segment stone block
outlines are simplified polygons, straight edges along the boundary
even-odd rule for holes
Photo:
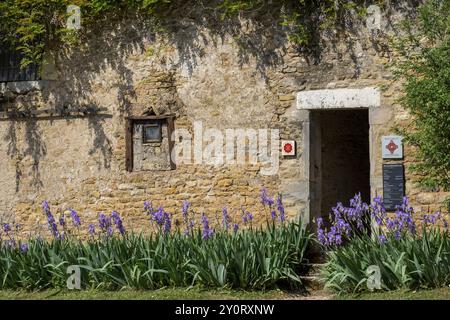
[[[318,90],[302,91],[297,93],[297,109],[328,109],[351,108],[372,108],[380,106],[380,93],[378,89],[373,87],[366,87],[368,88],[356,89],[332,89]]]
[[[11,82],[7,82],[6,85],[7,89],[17,94],[23,94],[27,93],[31,91],[38,90],[38,91],[42,90],[48,85],[48,81],[40,80],[36,81],[27,81]]]

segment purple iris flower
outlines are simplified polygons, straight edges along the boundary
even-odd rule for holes
[[[47,217],[48,226],[54,237],[59,239],[61,238],[59,233],[57,225],[53,215],[50,210],[49,205],[47,201],[44,201],[42,204],[43,209]]]
[[[99,227],[104,231],[110,226],[111,222],[110,218],[105,215],[106,214],[100,213],[99,216]]]
[[[65,217],[63,213],[59,219],[59,223],[63,228],[65,225]]]
[[[265,188],[264,187],[261,191],[261,203],[264,205],[272,206],[274,204],[274,200],[268,196],[267,189]]]
[[[366,227],[365,220],[371,210],[375,207],[379,211],[381,216],[384,214],[384,206],[380,200],[375,198],[375,203],[371,207],[362,201],[361,194],[357,193],[350,201],[350,206],[348,207],[344,206],[341,202],[338,202],[335,207],[332,207],[330,215],[331,226],[329,230],[323,227],[323,221],[321,217],[317,219],[318,228],[317,229],[317,236],[320,243],[325,246],[343,245],[347,239],[348,239],[359,234],[358,232],[354,232],[355,229],[363,233]],[[280,205],[281,197],[277,201],[277,207],[281,207],[279,211],[284,213],[284,208]],[[379,220],[377,221],[380,223],[383,221]]]
[[[160,206],[157,211],[153,213],[153,219],[157,224],[158,226],[162,226],[164,224],[165,216],[165,212],[162,206]]]
[[[341,234],[337,233],[335,233],[334,237],[334,241],[336,245],[341,245],[343,243]]]
[[[318,228],[317,231],[317,236],[318,240],[322,245],[327,246],[328,244],[328,239],[326,235],[324,230],[320,228]]]
[[[166,212],[165,211],[163,216],[164,224],[164,233],[169,234],[171,230],[171,219],[170,215]]]
[[[107,236],[111,236],[113,233],[113,231],[111,217],[104,215],[106,214],[100,213],[99,216],[99,226],[103,233],[106,233]]]
[[[111,215],[111,217],[118,230],[122,235],[125,234],[125,229],[123,225],[122,219],[121,219],[119,214],[117,211],[113,211]]]
[[[284,222],[285,220],[285,210],[284,206],[282,202],[282,198],[281,194],[278,194],[277,201],[277,207],[279,214],[279,218],[281,222]],[[273,219],[273,216],[272,217]]]
[[[193,219],[191,219],[187,222],[185,232],[184,230],[184,235],[189,235],[193,229],[195,225],[195,220]]]
[[[371,205],[371,214],[372,218],[376,221],[377,225],[379,226],[383,225],[383,222],[386,217],[386,210],[383,202],[381,197],[378,196],[373,199],[373,203]]]
[[[277,217],[277,215],[275,210],[271,210],[271,217],[274,221]]]
[[[111,216],[112,219],[114,223],[115,223],[120,220],[120,217],[118,212],[116,211],[112,211]]]
[[[416,234],[416,226],[414,221],[413,216],[414,211],[412,207],[409,207],[408,202],[408,198],[404,197],[401,205],[396,207],[396,215],[394,219],[395,231],[395,235],[397,239],[399,234],[403,231],[408,231],[412,234]]]
[[[253,219],[253,215],[249,212],[244,209],[242,209],[242,215],[243,223],[246,224],[249,222],[251,222]]]
[[[89,224],[88,229],[89,234],[92,236],[95,234],[95,226],[93,224]]]
[[[153,212],[153,208],[151,202],[147,201],[145,201],[144,204],[144,210],[147,215],[151,215]]]
[[[321,217],[319,217],[316,219],[317,225],[318,228],[322,228],[323,224],[323,218]]]
[[[117,226],[119,233],[120,231],[120,234],[124,235],[125,233],[126,232],[124,227],[122,223],[121,223]]]
[[[49,201],[43,201],[42,205],[43,209],[46,214],[50,213],[50,208],[48,202]]]
[[[442,218],[440,212],[437,212],[433,214],[425,214],[422,219],[425,224],[429,223],[435,225],[438,220]]]
[[[11,231],[11,229],[10,224],[6,223],[4,224],[3,225],[3,231],[7,233]]]
[[[21,243],[20,249],[22,253],[24,253],[28,252],[29,249],[28,244],[24,243],[22,245]]]
[[[387,218],[386,221],[386,225],[388,229],[388,230],[392,231],[395,227],[395,221],[393,219]]]
[[[229,217],[227,209],[224,207],[222,210],[222,223],[226,231],[228,231],[229,227],[229,225],[230,217]]]
[[[345,219],[339,218],[341,219],[337,219],[336,224],[337,230],[338,230],[340,234],[344,234],[348,237],[352,236],[351,235],[351,227],[349,223],[344,220]]]
[[[188,214],[188,212],[190,204],[189,201],[185,200],[183,201],[182,212],[183,217],[186,221]]]
[[[188,225],[187,224],[186,234],[189,234],[193,229],[195,225],[195,221],[194,219],[190,219]]]
[[[79,227],[81,224],[81,222],[77,212],[75,210],[71,209],[70,208],[70,213],[72,220],[73,223],[75,227]]]
[[[203,213],[201,218],[202,226],[203,224],[202,237],[203,239],[207,239],[211,238],[214,234],[214,230],[211,229],[209,225],[209,221],[205,214]]]
[[[382,234],[381,236],[380,234],[378,238],[380,243],[383,244],[387,243],[387,239],[385,235]]]

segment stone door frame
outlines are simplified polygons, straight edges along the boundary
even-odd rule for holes
[[[316,133],[314,126],[313,111],[318,110],[366,109],[368,109],[369,117],[369,145],[370,167],[370,193],[372,198],[382,187],[382,182],[381,177],[375,175],[375,170],[380,156],[379,145],[379,128],[386,124],[384,113],[391,114],[391,108],[381,106],[381,95],[379,89],[375,87],[366,87],[364,88],[354,88],[330,89],[303,91],[297,93],[296,102],[296,108],[303,113],[302,120],[303,136],[302,140],[303,162],[305,174],[307,198],[304,215],[304,218],[311,223],[318,213],[314,213],[317,201],[316,197],[313,193],[316,188],[315,184],[320,182],[315,180],[314,174],[311,169],[311,152],[315,152],[311,148],[311,142]]]

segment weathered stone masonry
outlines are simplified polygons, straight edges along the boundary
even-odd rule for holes
[[[3,109],[13,110],[66,108],[92,108],[97,111],[91,114],[84,109],[77,113],[53,114],[30,117],[8,117],[0,121],[0,135],[4,138],[0,148],[0,219],[23,223],[25,231],[46,227],[40,206],[43,200],[48,200],[53,209],[74,207],[85,220],[94,220],[100,211],[118,210],[126,219],[127,226],[137,231],[145,228],[146,218],[142,213],[143,202],[150,199],[155,206],[162,205],[177,218],[181,216],[181,200],[190,200],[197,213],[205,212],[212,217],[226,205],[238,220],[242,205],[252,212],[262,212],[258,193],[263,185],[272,193],[283,193],[288,217],[293,218],[301,213],[307,220],[318,214],[311,193],[312,180],[310,167],[312,110],[333,104],[326,101],[326,92],[322,91],[323,104],[313,99],[302,101],[313,90],[331,90],[331,95],[342,93],[349,103],[341,108],[365,108],[369,110],[370,191],[372,195],[382,194],[380,138],[392,133],[393,126],[409,120],[408,114],[394,102],[401,89],[384,66],[390,56],[374,44],[374,38],[363,28],[352,38],[329,43],[323,48],[319,60],[310,60],[292,45],[287,42],[273,44],[277,60],[261,69],[258,57],[250,55],[243,62],[241,49],[232,35],[220,38],[194,25],[199,36],[195,45],[196,52],[189,55],[162,35],[155,38],[146,30],[125,29],[105,35],[104,39],[93,39],[87,51],[78,50],[63,58],[50,59],[40,82],[0,84],[0,97]],[[259,165],[226,165],[215,167],[210,165],[180,164],[175,169],[155,170],[130,172],[127,168],[127,118],[141,116],[174,114],[174,129],[184,128],[193,133],[193,121],[202,121],[203,126],[223,130],[230,128],[279,129],[280,139],[295,140],[297,149],[296,157],[280,157],[279,171],[276,175],[263,176]],[[424,210],[435,209],[448,194],[422,191],[414,186],[410,173],[406,170],[406,192],[413,204]],[[351,92],[337,89],[361,89],[367,100],[352,106]],[[404,163],[407,169],[411,159],[411,151],[406,147]],[[370,92],[379,94],[379,103],[371,106]],[[387,90],[378,90],[387,85]]]

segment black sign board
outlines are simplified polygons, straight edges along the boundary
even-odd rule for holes
[[[383,198],[386,210],[393,211],[396,205],[401,205],[404,194],[405,187],[404,186],[404,171],[403,164],[383,164]]]

